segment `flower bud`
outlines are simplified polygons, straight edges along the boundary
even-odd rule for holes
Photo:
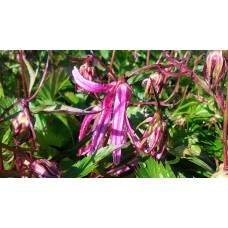
[[[221,164],[220,165],[218,169],[211,177],[212,178],[228,178],[228,171],[224,170],[224,164],[223,163]]]
[[[155,89],[156,93],[160,94],[159,93],[161,92],[162,84],[164,78],[162,74],[158,72],[157,72],[153,74],[148,78],[143,80],[142,85],[144,87],[146,86],[144,97],[147,99],[151,97],[152,96],[154,96],[154,92],[152,86],[153,85]]]
[[[166,126],[167,125],[165,120],[162,119],[158,113],[155,113],[153,117],[146,120],[142,123],[149,122],[150,125],[149,126],[146,130],[143,135],[143,138],[140,145],[141,148],[145,153],[150,154],[157,159],[160,159],[166,147],[167,143],[168,136]]]
[[[43,178],[60,178],[60,174],[61,176],[59,169],[57,167],[55,162],[51,162],[45,159],[37,159],[31,163],[30,168],[32,172],[36,177]]]
[[[17,117],[14,118],[12,122],[11,129],[13,130],[14,134],[14,138],[19,144],[23,144],[22,143],[30,140],[31,138],[31,131],[30,127],[29,122],[24,112],[23,111],[19,113]]]
[[[204,72],[203,70],[204,77],[208,85],[210,85],[212,88],[215,87],[222,78],[224,75],[226,67],[224,59],[222,53],[222,51],[211,51],[208,55],[206,59],[206,63],[204,67]]]
[[[81,65],[80,69],[79,67],[79,72],[80,72],[82,76],[88,80],[92,81],[94,77],[96,72],[95,73],[95,68],[92,66],[91,65],[89,62],[84,63],[86,64]]]

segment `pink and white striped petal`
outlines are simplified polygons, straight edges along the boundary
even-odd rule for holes
[[[106,92],[110,89],[113,88],[116,83],[114,82],[104,85],[106,84],[101,84],[90,81],[85,78],[80,74],[79,70],[75,67],[73,68],[72,74],[74,78],[76,84],[83,89],[90,92],[97,93],[102,92]]]

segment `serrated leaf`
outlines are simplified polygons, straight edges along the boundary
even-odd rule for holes
[[[38,98],[41,98],[41,101],[48,99],[49,100],[54,101],[56,97],[56,96],[60,90],[69,79],[69,75],[64,69],[60,68],[61,69],[54,70],[50,72],[49,72],[47,77],[38,94]]]
[[[114,150],[119,148],[123,146],[124,145],[119,145],[117,146],[108,146],[100,149],[92,155],[84,158],[72,166],[66,173],[64,177],[72,178],[73,177],[75,178],[80,177],[84,177],[95,169],[97,165],[95,164],[107,156],[111,154]]]
[[[176,178],[176,177],[171,168],[167,163],[165,166],[165,168],[161,162],[159,162],[155,161],[150,155],[149,157],[145,157],[142,159],[146,161],[144,161],[139,163],[139,167],[136,171],[136,176],[140,178]]]

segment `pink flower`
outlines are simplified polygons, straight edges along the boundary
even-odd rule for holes
[[[140,142],[139,142],[138,138],[131,127],[126,113],[128,105],[131,99],[131,89],[127,83],[123,79],[107,84],[101,84],[93,82],[84,78],[75,66],[72,72],[75,83],[79,86],[86,91],[96,93],[106,93],[101,105],[98,105],[94,108],[102,110],[100,113],[86,116],[85,117],[81,126],[79,136],[79,140],[82,140],[86,133],[86,130],[93,119],[94,121],[92,129],[93,131],[92,138],[89,144],[84,148],[80,148],[79,154],[86,154],[90,155],[94,153],[98,148],[103,146],[107,143],[108,139],[107,137],[111,136],[110,143],[112,145],[121,145],[126,143],[127,135],[127,131],[128,131],[136,147],[138,147]],[[115,165],[119,165],[121,158],[121,147],[113,152],[113,160]]]

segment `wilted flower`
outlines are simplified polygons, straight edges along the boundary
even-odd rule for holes
[[[162,119],[158,113],[155,113],[153,117],[148,118],[139,125],[138,128],[141,124],[145,123],[149,123],[149,127],[144,131],[142,142],[141,140],[140,146],[141,150],[148,154],[150,154],[154,157],[159,160],[162,156],[167,144],[168,135],[167,132],[166,125],[166,121]]]
[[[27,119],[26,115],[23,111],[19,113],[18,116],[14,118],[12,122],[11,129],[13,130],[14,134],[14,138],[17,142],[18,144],[22,144],[24,142],[29,141],[32,137],[31,131],[28,119]],[[35,122],[35,119],[33,118],[32,117],[32,121]]]
[[[131,89],[128,84],[124,82],[124,78],[119,80],[108,84],[101,84],[89,81],[84,78],[75,66],[72,72],[75,82],[83,89],[89,92],[97,93],[106,92],[106,94],[102,102],[101,106],[97,105],[96,109],[100,109],[103,110],[99,113],[94,115],[85,116],[84,120],[81,126],[79,137],[79,141],[85,136],[86,130],[92,120],[95,120],[93,127],[93,132],[91,141],[86,148],[83,148],[80,152],[81,155],[87,153],[90,155],[94,153],[99,147],[103,146],[107,142],[106,135],[109,134],[112,136],[110,141],[111,145],[117,145],[126,144],[127,132],[128,131],[136,147],[139,146],[139,141],[133,130],[130,125],[127,115],[126,111],[129,103],[131,99]],[[113,153],[113,160],[116,165],[120,163],[121,157],[121,148],[114,150]],[[109,124],[112,119],[112,125]],[[109,125],[111,129],[109,130]]]
[[[211,51],[208,55],[206,59],[206,63],[203,70],[204,77],[208,85],[209,85],[213,88],[216,86],[225,74],[226,66],[226,64],[222,54],[222,51]]]
[[[163,74],[162,74],[158,72],[157,72],[153,74],[148,78],[143,80],[142,85],[142,86],[146,87],[144,95],[145,98],[148,99],[152,96],[154,96],[154,93],[152,85],[153,85],[156,92],[157,93],[159,94],[161,92],[163,80],[164,78]]]
[[[59,169],[57,167],[55,162],[51,162],[45,159],[38,159],[34,161],[30,164],[30,169],[33,174],[37,177],[42,178],[60,178],[61,175]]]

